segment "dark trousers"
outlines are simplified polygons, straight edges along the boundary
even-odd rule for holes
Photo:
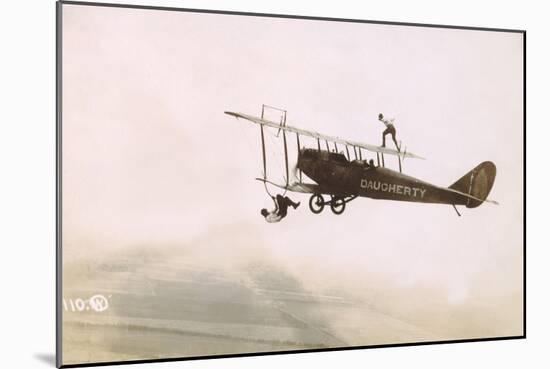
[[[278,210],[279,215],[286,216],[288,207],[293,205],[294,209],[298,204],[294,202],[288,197],[283,197],[282,195],[278,194],[277,193],[276,200],[278,205],[279,211]]]
[[[396,148],[399,150],[399,148],[398,144],[396,140],[396,130],[394,126],[392,125],[388,125],[386,129],[383,132],[383,140],[382,147],[385,147],[385,138],[387,134],[390,134],[394,143],[395,143]]]

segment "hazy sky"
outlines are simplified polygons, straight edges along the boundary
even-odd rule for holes
[[[378,275],[404,286],[446,288],[450,302],[461,302],[481,283],[498,293],[520,296],[522,281],[523,134],[522,129],[522,34],[201,14],[63,5],[63,246],[67,252],[79,253],[81,249],[120,249],[137,244],[161,248],[164,244],[187,243],[209,230],[239,223],[260,234],[270,256],[310,280],[335,279],[361,286],[366,275]],[[497,166],[496,182],[489,197],[500,202],[500,206],[485,204],[475,209],[460,208],[463,216],[458,218],[451,206],[418,204],[362,199],[349,203],[344,215],[334,216],[328,208],[318,216],[307,209],[308,195],[288,194],[303,205],[278,224],[267,224],[259,214],[260,208],[273,206],[262,185],[253,179],[262,173],[258,127],[222,114],[227,110],[259,115],[263,103],[288,109],[288,125],[380,145],[383,126],[377,119],[378,112],[394,118],[399,137],[410,150],[428,159],[404,161],[404,173],[447,187],[483,160],[492,160]],[[232,249],[232,238],[228,235],[226,248]],[[395,160],[387,160],[397,169]]]

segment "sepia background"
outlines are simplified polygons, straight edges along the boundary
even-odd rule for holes
[[[522,120],[522,34],[185,13],[63,5],[63,297],[68,305],[63,314],[63,362],[70,363],[173,357],[521,335],[523,331],[522,228],[523,187]],[[483,160],[492,160],[497,166],[497,178],[491,195],[501,206],[483,205],[476,209],[464,209],[460,219],[450,206],[399,203],[361,199],[351,202],[343,215],[312,215],[307,208],[308,196],[288,194],[303,205],[278,224],[267,224],[259,214],[260,208],[273,206],[262,185],[253,179],[261,174],[258,128],[224,115],[225,109],[259,115],[262,102],[288,109],[288,123],[302,128],[378,144],[384,127],[376,119],[379,112],[396,118],[398,136],[410,150],[427,158],[423,161],[405,160],[405,173],[442,185],[448,186]],[[110,306],[104,311],[71,309],[70,302],[99,294],[106,296]],[[281,153],[270,144],[274,178],[281,181],[275,165]]]

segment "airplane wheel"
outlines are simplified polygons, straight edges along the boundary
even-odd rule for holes
[[[330,204],[332,212],[337,215],[339,215],[343,213],[345,209],[346,205],[346,203],[343,198],[335,198],[337,197],[333,198]]]
[[[317,214],[321,213],[324,208],[325,204],[322,195],[318,194],[315,194],[310,197],[309,203],[309,207],[311,211],[315,214]]]

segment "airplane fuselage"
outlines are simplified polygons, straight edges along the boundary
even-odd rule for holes
[[[360,160],[348,161],[343,154],[313,149],[301,149],[298,158],[297,168],[314,181],[320,186],[320,194],[329,194],[343,197],[356,196],[400,201],[464,205],[466,200],[460,195],[446,188],[439,187],[404,174],[384,167],[369,165],[366,161]]]

